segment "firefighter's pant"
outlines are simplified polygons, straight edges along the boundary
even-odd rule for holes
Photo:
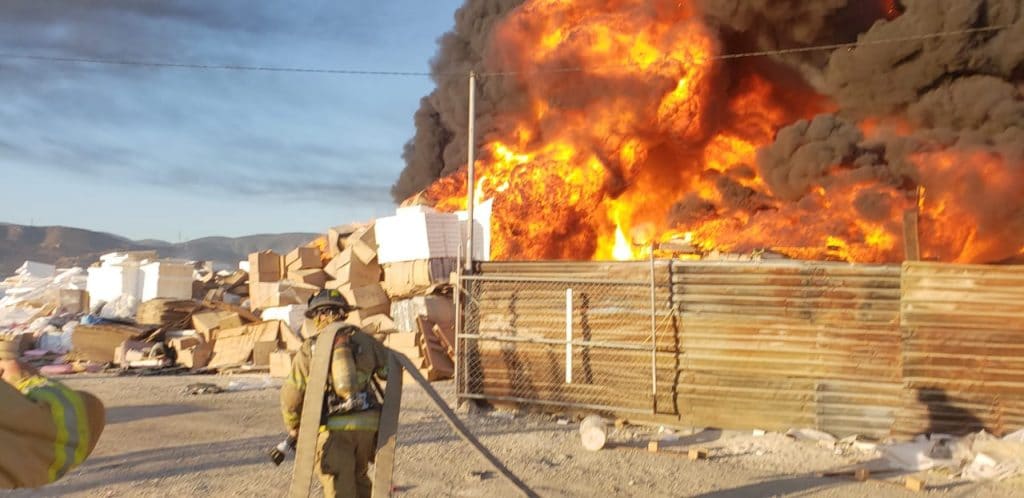
[[[370,498],[372,482],[367,474],[369,464],[375,452],[376,436],[375,431],[361,430],[342,431],[338,430],[327,430],[318,434],[316,457],[317,463],[316,468],[318,477],[324,489],[324,498]]]

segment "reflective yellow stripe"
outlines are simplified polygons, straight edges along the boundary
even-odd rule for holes
[[[31,390],[41,386],[47,385],[50,382],[45,377],[39,376],[30,376],[23,379],[16,384],[15,388],[28,397]]]
[[[65,466],[66,460],[66,456],[65,451],[68,440],[69,433],[65,424],[65,417],[63,405],[54,393],[46,389],[34,389],[32,395],[47,403],[50,407],[51,415],[54,420],[56,431],[54,450],[54,459],[48,471],[48,480],[51,482],[56,481],[59,476],[59,471]]]
[[[58,382],[40,376],[36,376],[19,382],[19,387],[28,398],[48,404],[55,426],[56,432],[54,461],[49,470],[49,477],[52,482],[62,476],[69,470],[86,459],[91,435],[88,422],[89,415],[82,398],[77,393]]]
[[[75,450],[73,466],[76,466],[84,461],[87,456],[88,448],[91,438],[88,421],[89,414],[86,409],[85,404],[81,396],[67,388],[62,386],[62,390],[72,405],[77,415],[76,417],[78,438]]]
[[[325,426],[328,430],[337,431],[351,431],[362,430],[377,431],[379,424],[380,412],[377,410],[368,410],[366,411],[329,417]]]

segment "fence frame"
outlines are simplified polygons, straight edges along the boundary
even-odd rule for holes
[[[652,258],[648,279],[641,280],[577,278],[559,276],[459,274],[459,313],[462,317],[459,321],[457,333],[456,389],[459,402],[466,400],[483,400],[553,406],[575,409],[620,413],[657,414],[657,399],[656,284],[655,266]],[[649,387],[651,394],[650,409],[641,409],[613,404],[600,404],[565,402],[515,396],[496,396],[478,392],[471,392],[466,370],[469,343],[493,342],[512,344],[534,344],[560,346],[566,350],[566,385],[573,382],[572,371],[579,349],[596,350],[650,352],[651,381]],[[474,326],[474,321],[466,317],[465,310],[474,308],[474,290],[490,283],[508,283],[564,285],[566,294],[565,339],[553,339],[467,332],[466,328]],[[635,288],[645,296],[650,295],[650,345],[612,341],[577,340],[572,332],[575,319],[575,308],[572,299],[574,288],[586,285],[623,288]]]

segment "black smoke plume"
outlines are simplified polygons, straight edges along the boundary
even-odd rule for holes
[[[431,94],[423,98],[414,117],[416,129],[414,137],[405,145],[403,156],[406,166],[392,189],[392,197],[399,202],[424,189],[439,178],[454,172],[466,162],[468,107],[468,81],[466,75],[472,70],[484,72],[484,61],[491,49],[491,34],[494,27],[505,15],[523,2],[523,0],[466,0],[465,4],[455,13],[455,29],[442,36],[439,42],[439,52],[431,63],[433,79],[438,86]],[[482,79],[478,88],[476,106],[477,137],[485,136],[497,126],[495,119],[504,110],[515,109],[518,104],[520,91],[513,86],[514,80],[507,78]]]
[[[754,165],[736,164],[712,179],[721,195],[716,203],[690,192],[679,192],[669,219],[681,228],[728,213],[791,210],[817,206],[814,195],[854,185],[875,185],[858,193],[849,203],[866,220],[883,220],[916,192],[927,191],[927,197],[956,199],[956,207],[979,223],[959,240],[940,241],[954,247],[968,239],[991,241],[972,254],[934,252],[933,257],[950,260],[995,261],[1016,255],[1024,242],[1024,2],[1012,0],[696,0],[695,4],[708,25],[718,32],[721,53],[780,50],[857,41],[856,47],[780,54],[722,63],[721,86],[728,87],[753,72],[771,82],[779,99],[797,104],[811,87],[834,103],[835,112],[795,122],[776,131],[776,141],[762,148]],[[483,61],[501,49],[491,45],[493,27],[522,0],[467,0],[456,16],[455,30],[444,36],[433,69],[438,88],[424,99],[415,119],[417,130],[405,151],[406,168],[391,192],[397,201],[413,194],[465,164],[467,86],[464,73],[485,68]],[[485,79],[478,97],[478,136],[500,130],[502,114],[515,115],[526,101],[514,78]],[[724,118],[714,125],[724,127],[757,126],[756,121]],[[765,181],[758,189],[743,186],[754,168]],[[648,0],[651,9],[664,8],[664,0]],[[951,154],[958,163],[941,162],[940,154]],[[990,26],[1001,29],[962,33]],[[884,43],[889,39],[913,38],[894,43]]]

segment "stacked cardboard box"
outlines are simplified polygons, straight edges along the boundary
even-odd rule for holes
[[[297,304],[304,304],[320,289],[312,285],[287,281],[278,282],[264,282],[250,283],[250,308],[254,310]]]
[[[187,300],[164,298],[159,298],[142,303],[136,313],[136,322],[143,324],[149,324],[161,326],[162,328],[175,330],[189,326],[193,314],[202,308],[201,304],[192,300]]]
[[[297,304],[304,304],[320,289],[326,284],[326,275],[320,268],[319,250],[314,247],[300,247],[283,257],[271,251],[266,251],[250,254],[248,263],[249,271],[249,287],[250,309],[255,310]]]
[[[196,369],[203,368],[207,366],[212,355],[212,345],[206,340],[204,336],[193,330],[187,330],[183,331],[176,331],[168,334],[165,341],[169,347],[175,350],[177,357],[177,363],[182,366],[192,369]]]
[[[264,309],[260,316],[265,321],[278,320],[283,321],[294,334],[298,336],[302,329],[305,321],[305,313],[308,306],[304,303]]]
[[[272,251],[263,251],[249,254],[248,262],[250,308],[254,310],[278,305],[279,297],[275,296],[280,291],[280,283],[284,276],[285,269],[283,257]]]
[[[142,264],[140,268],[142,278],[141,301],[145,302],[157,298],[191,299],[193,292],[194,269],[193,265],[185,261],[175,260],[161,260]]]
[[[282,333],[282,328],[288,328],[282,321],[266,321],[229,329],[224,329],[217,332],[215,341],[213,345],[213,354],[209,364],[210,368],[221,368],[246,364],[250,362],[257,367],[269,367],[271,354],[278,350],[287,348],[287,344]],[[291,334],[290,329],[287,334]]]
[[[325,270],[332,280],[326,283],[326,288],[337,289],[343,285],[347,285],[359,287],[367,285],[379,285],[381,278],[381,267],[375,260],[364,261],[357,257],[354,251],[350,248],[342,251],[329,262]]]
[[[386,330],[390,328],[390,319],[388,315],[390,308],[390,301],[381,284],[382,273],[377,256],[374,227],[372,225],[355,229],[349,236],[339,243],[342,249],[327,265],[326,272],[333,279],[326,284],[326,288],[339,290],[350,304],[360,308],[349,315],[348,322],[367,329],[372,333],[379,333],[382,329]]]
[[[315,247],[303,246],[295,249],[286,255],[284,259],[285,268],[288,272],[300,270],[313,269],[317,269],[321,268],[320,251]]]
[[[249,271],[248,269],[250,283],[255,282],[277,282],[283,279],[285,268],[282,256],[272,251],[263,251],[250,254],[248,261]]]
[[[295,249],[286,256],[284,260],[286,268],[287,278],[289,281],[314,286],[318,288],[323,288],[327,280],[327,275],[322,268],[321,255],[320,250],[315,247],[304,246]]]
[[[456,271],[457,261],[452,258],[436,258],[430,259],[389,263],[383,265],[384,276],[383,287],[391,299],[402,299],[420,295],[426,295],[430,294],[439,287],[450,284],[451,273]]]
[[[327,234],[327,255],[332,258],[340,253],[345,247],[345,243],[350,236],[358,230],[365,227],[365,225],[355,224],[349,224],[329,228]]]
[[[125,340],[136,340],[141,338],[146,330],[137,327],[111,324],[102,324],[98,325],[81,325],[75,328],[72,338],[72,348],[74,359],[99,363],[112,363],[115,358],[115,351]]]
[[[419,365],[423,374],[430,380],[450,379],[454,372],[454,341],[455,329],[454,325],[455,313],[454,304],[451,298],[443,295],[428,295],[393,301],[391,314],[396,331],[388,335],[385,344],[407,356]]]
[[[229,273],[214,273],[211,269],[205,276],[195,281],[193,287],[193,299],[209,301],[219,301],[235,303],[240,303],[243,297],[249,296],[248,282],[249,278],[247,271],[239,270]]]
[[[217,331],[221,330],[234,328],[242,326],[242,320],[238,313],[225,311],[212,311],[192,315],[192,327],[206,342],[211,344],[215,342]]]

